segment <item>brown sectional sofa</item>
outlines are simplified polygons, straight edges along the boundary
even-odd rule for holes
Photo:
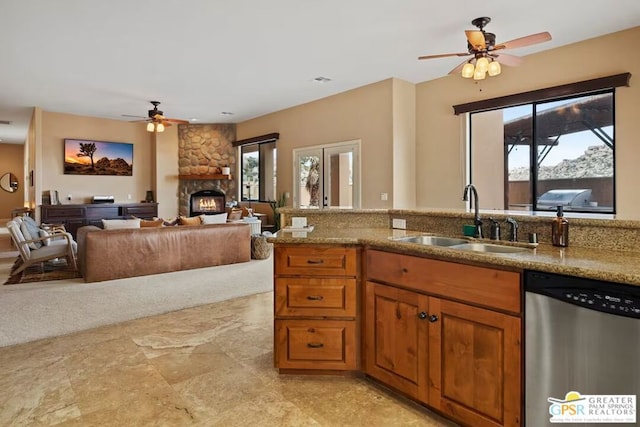
[[[251,241],[249,224],[237,224],[214,224],[210,225],[104,230],[94,226],[86,226],[79,228],[77,233],[78,253],[78,265],[85,282],[93,282],[214,266],[251,261]]]

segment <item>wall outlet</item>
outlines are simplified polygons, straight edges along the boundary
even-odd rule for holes
[[[388,199],[388,193],[384,192],[380,194],[380,200],[385,201],[389,200]]]
[[[128,194],[127,197],[128,200],[131,200],[132,199],[132,195],[130,194]]]
[[[70,201],[72,200],[72,194],[68,194],[67,196],[67,200]]]
[[[406,229],[406,220],[404,219],[399,219],[396,218],[392,219],[392,228],[397,229]]]

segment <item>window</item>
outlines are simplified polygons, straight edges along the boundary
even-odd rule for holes
[[[350,141],[324,146],[293,150],[295,165],[294,174],[294,203],[295,207],[312,209],[331,208],[353,209],[360,207],[360,166],[359,161],[360,141]]]
[[[265,201],[276,200],[276,141],[279,135],[277,134],[270,134],[265,136],[236,141],[234,145],[239,146],[241,166],[241,180],[240,184],[241,200],[246,201]]]
[[[470,114],[470,173],[471,181],[483,196],[483,208],[542,211],[556,209],[559,204],[567,211],[609,213],[615,213],[614,110],[614,89],[600,91],[569,97],[550,99]]]

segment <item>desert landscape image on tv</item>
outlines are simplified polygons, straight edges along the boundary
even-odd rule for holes
[[[127,143],[98,141],[71,139],[65,139],[64,144],[64,174],[93,175],[108,175],[131,176],[133,164],[133,144]]]

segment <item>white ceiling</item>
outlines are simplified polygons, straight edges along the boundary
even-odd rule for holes
[[[124,120],[123,114],[146,116],[150,100],[159,100],[166,117],[197,119],[201,123],[238,122],[392,77],[416,83],[444,76],[462,60],[457,57],[419,61],[416,56],[466,51],[465,29],[475,29],[469,22],[480,15],[493,18],[485,30],[496,34],[497,43],[543,31],[550,31],[554,40],[536,46],[507,51],[511,54],[524,55],[640,25],[640,0],[591,1],[579,0],[539,0],[531,3],[508,0],[471,1],[463,0],[436,3],[423,0],[233,0],[229,1],[211,0],[1,0],[0,15],[1,64],[0,69],[0,120],[11,120],[11,125],[0,125],[0,138],[6,143],[23,143],[32,106],[48,111]],[[328,83],[316,83],[312,80],[319,75],[333,79]],[[223,111],[234,112],[232,116],[221,115]]]

